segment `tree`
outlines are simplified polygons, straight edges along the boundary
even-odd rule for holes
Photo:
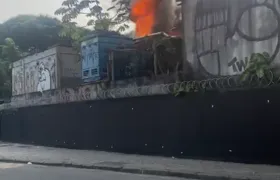
[[[90,33],[91,31],[87,29],[81,27],[77,27],[75,23],[64,23],[63,25],[62,23],[62,28],[59,34],[60,37],[67,39],[71,42],[72,46],[78,50],[79,50],[80,46],[80,42],[82,41],[83,37],[84,37]]]
[[[109,13],[100,6],[100,1],[98,0],[66,0],[62,2],[62,7],[57,10],[56,10],[55,14],[58,15],[62,15],[62,20],[64,23],[68,23],[72,22],[72,20],[77,18],[79,14],[85,14],[87,17],[92,18],[88,21],[87,26],[92,26],[94,30],[106,30],[110,31],[111,30],[118,25],[119,25],[116,31],[121,32],[125,30],[129,27],[126,23],[122,24],[124,22],[119,14],[114,15],[116,16],[111,17],[110,18]],[[117,0],[112,0],[116,5],[117,6],[119,2],[115,1]],[[113,7],[109,8],[113,10]]]
[[[18,60],[24,56],[26,56],[34,51],[38,52],[43,51],[56,44],[65,44],[65,42],[68,44],[73,43],[77,48],[80,40],[90,32],[88,29],[77,27],[73,24],[65,24],[58,20],[57,19],[46,16],[21,15],[10,19],[2,24],[0,24],[0,98],[6,97],[11,95],[11,70],[9,67],[12,62]]]
[[[15,61],[20,59],[22,54],[18,47],[13,40],[14,39],[8,38],[6,38],[4,44],[2,45],[0,45],[0,98],[10,97],[11,95],[11,84],[12,78],[10,64]]]
[[[3,44],[6,38],[8,37],[12,38],[23,51],[28,51],[32,47],[42,51],[59,42],[63,39],[58,35],[61,30],[62,26],[60,21],[54,18],[46,16],[22,15],[12,18],[0,25],[0,44]]]
[[[112,5],[109,9],[110,10],[114,10],[116,13],[115,18],[116,16],[116,21],[120,23],[126,22],[130,20],[130,7],[129,9],[132,0],[112,0],[113,7]]]
[[[10,63],[14,62],[15,61],[20,59],[21,55],[21,51],[20,51],[18,46],[17,46],[12,38],[6,38],[5,41],[4,45],[0,45],[1,51],[1,56],[0,56],[2,60],[4,60]]]

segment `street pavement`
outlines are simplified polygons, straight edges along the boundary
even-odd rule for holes
[[[172,177],[173,178],[167,177],[156,176],[148,175],[143,175],[126,173],[122,173],[109,171],[96,170],[82,169],[74,168],[52,167],[34,165],[20,164],[4,163],[0,163],[0,179],[3,180],[181,180],[183,179]]]
[[[98,169],[138,174],[143,174],[163,176],[181,177],[189,179],[213,179],[217,180],[234,179],[234,180],[249,179],[280,180],[280,166],[232,163],[200,160],[182,159],[178,159],[175,157],[160,157],[136,155],[130,155],[117,153],[88,150],[77,150],[47,147],[8,143],[0,142],[0,162],[21,163],[25,164],[31,162],[37,165],[42,165],[58,167],[59,166],[89,169]]]

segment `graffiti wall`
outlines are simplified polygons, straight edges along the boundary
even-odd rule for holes
[[[66,87],[75,84],[79,84],[81,68],[78,55],[72,48],[62,47],[55,47],[40,53],[29,56],[18,61],[13,63],[12,74],[12,78],[13,96],[15,96],[30,93],[39,92],[41,93],[45,91],[52,90],[56,89],[60,87]]]
[[[25,85],[26,89],[25,89],[27,93],[32,92],[42,92],[48,90],[53,89],[56,87],[55,80],[55,66],[56,56],[55,54],[43,58],[39,60],[30,62],[31,63],[26,63],[24,68],[25,70]]]
[[[100,100],[121,98],[157,95],[167,94],[170,93],[170,88],[166,86],[166,80],[162,79],[158,80],[154,80],[144,77],[146,78],[133,79],[129,79],[120,81],[110,82],[102,82],[98,83],[79,86],[72,88],[63,88],[53,89],[48,91],[40,92],[36,92],[25,94],[17,95],[12,97],[11,102],[0,105],[0,110],[18,108],[32,106],[38,106],[56,104],[60,104],[77,102],[93,100]]]
[[[279,58],[279,52],[280,46],[279,42],[280,36],[280,0],[195,0],[193,1],[187,1],[183,2],[184,22],[184,27],[185,39],[187,43],[187,60],[191,62],[197,71],[201,72],[206,75],[221,76],[241,74],[247,66],[251,54],[257,52],[268,52],[272,57],[270,62],[274,65],[280,63]]]
[[[13,64],[12,75],[12,93],[16,95],[20,94],[24,92],[24,72],[23,61],[21,60],[19,61],[18,61]]]
[[[56,49],[51,49],[44,52],[30,56],[18,61],[13,64],[12,74],[13,84],[12,82],[13,91],[13,95],[17,95],[22,94],[34,92],[41,92],[52,89],[56,88],[56,76],[55,72],[56,56]]]

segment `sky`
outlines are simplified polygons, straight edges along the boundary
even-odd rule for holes
[[[54,13],[61,5],[63,1],[64,0],[0,0],[4,2],[2,2],[0,8],[0,23],[2,23],[10,18],[21,14],[48,15],[55,17],[60,18],[60,17],[54,15]],[[76,21],[81,26],[85,26],[88,20],[85,16],[79,16]],[[109,0],[102,0],[101,2],[103,1],[103,7],[108,7],[111,5],[107,2],[111,2]]]

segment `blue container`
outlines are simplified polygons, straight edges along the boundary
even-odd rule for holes
[[[120,35],[116,33],[108,32],[104,33],[96,33],[86,38],[81,44],[82,66],[82,78],[84,83],[94,82],[102,80],[108,78],[108,68],[107,70],[109,59],[109,55],[110,49],[114,49],[120,47],[128,46],[132,46],[133,44],[133,40],[124,36]]]

